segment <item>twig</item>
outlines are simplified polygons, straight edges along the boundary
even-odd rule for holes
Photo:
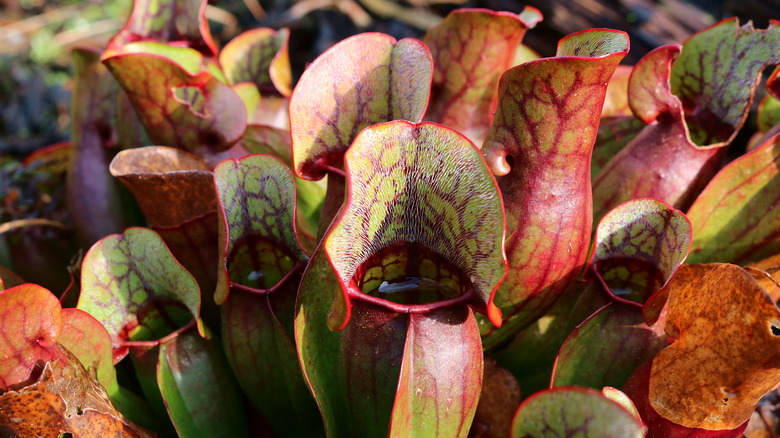
[[[52,220],[39,218],[34,218],[32,219],[23,219],[11,221],[1,224],[0,225],[0,234],[1,234],[18,229],[35,226],[46,226],[64,230],[68,230],[71,228],[60,222]]]
[[[64,48],[72,46],[100,35],[115,33],[122,28],[125,20],[115,19],[112,18],[95,22],[73,29],[61,32],[55,35],[53,39],[53,43]]]
[[[207,4],[205,14],[207,19],[214,21],[221,24],[225,27],[221,34],[227,38],[232,37],[238,34],[240,30],[238,20],[233,14],[217,7]]]
[[[405,8],[396,2],[387,0],[362,0],[362,4],[373,13],[382,16],[395,18],[405,23],[422,30],[426,30],[443,20],[442,18],[424,10],[415,10]]]
[[[261,20],[266,18],[266,14],[262,6],[258,0],[243,0],[245,5],[250,12],[257,20]]]

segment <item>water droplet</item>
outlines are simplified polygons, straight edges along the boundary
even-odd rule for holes
[[[418,277],[404,277],[407,278],[403,281],[397,281],[391,283],[387,281],[383,281],[379,287],[377,292],[384,293],[392,293],[405,291],[417,289],[420,285],[422,279]]]

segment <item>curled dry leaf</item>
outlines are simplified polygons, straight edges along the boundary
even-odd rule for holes
[[[749,265],[745,268],[754,268],[760,270],[767,275],[761,276],[766,279],[761,284],[767,291],[772,298],[777,303],[780,299],[780,286],[776,283],[780,283],[780,253]]]
[[[780,382],[777,363],[780,363],[780,311],[762,287],[741,267],[722,263],[672,293],[669,304],[669,314],[665,325],[667,335],[678,340],[653,358],[648,397],[653,408],[663,417],[685,427],[715,430],[735,429],[745,423],[761,397]]]
[[[62,350],[68,360],[47,362],[40,377],[30,385],[14,391],[8,391],[0,397],[0,435],[7,437],[55,437],[68,433],[74,438],[102,437],[107,438],[150,438],[156,435],[133,424],[126,419],[112,406],[104,389],[98,382],[94,376],[89,374],[76,357],[66,350]]]
[[[150,146],[120,152],[112,161],[110,167],[111,174],[121,180],[134,195],[150,226],[167,228],[179,226],[192,219],[217,210],[216,194],[213,187],[213,175],[208,165],[197,156],[181,150],[162,146]]]

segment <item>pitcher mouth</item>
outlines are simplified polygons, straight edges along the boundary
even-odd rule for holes
[[[288,277],[299,270],[300,264],[292,252],[286,247],[271,239],[256,235],[249,235],[242,238],[235,244],[233,249],[227,257],[226,265],[231,282],[231,286],[237,289],[260,294],[273,292],[279,284],[284,282]]]
[[[418,243],[399,242],[384,248],[371,256],[358,267],[348,286],[349,297],[355,300],[375,304],[399,313],[424,313],[439,308],[462,304],[472,304],[478,301],[471,280],[443,256]]]

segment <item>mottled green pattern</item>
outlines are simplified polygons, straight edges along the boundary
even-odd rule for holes
[[[765,66],[780,63],[780,23],[772,20],[767,30],[755,31],[751,22],[739,28],[738,18],[730,18],[694,35],[684,44],[682,53],[672,67],[670,81],[672,92],[680,98],[686,113],[686,120],[692,140],[701,146],[730,141],[747,117],[754,89],[759,82],[761,73]]]
[[[344,40],[321,55],[302,75],[290,100],[290,115],[294,168],[297,175],[307,179],[321,179],[327,172],[317,167],[316,160],[324,158],[329,166],[342,167],[342,156],[358,133],[364,128],[373,124],[395,120],[420,121],[427,105],[433,66],[429,52],[420,41],[409,39],[398,41],[387,35],[376,33],[365,33]]]
[[[146,311],[157,302],[177,302],[186,307],[194,318],[198,318],[200,306],[200,291],[195,279],[176,261],[159,236],[153,230],[142,228],[129,228],[124,234],[108,236],[94,245],[85,256],[82,266],[81,293],[77,307],[92,315],[105,326],[115,344],[133,338],[134,330],[140,319],[139,314]]]
[[[246,129],[246,110],[241,99],[222,79],[211,63],[202,64],[203,59],[191,50],[192,57],[184,56],[188,61],[182,64],[173,59],[157,53],[167,53],[171,49],[151,51],[151,47],[165,49],[163,45],[152,43],[133,43],[117,51],[107,50],[102,57],[104,63],[127,93],[149,136],[157,144],[180,148],[204,156],[227,149],[240,139]],[[137,45],[143,45],[143,50],[138,49]]]
[[[295,176],[297,211],[299,218],[298,224],[299,226],[298,233],[302,246],[304,243],[304,236],[310,236],[314,240],[322,208],[325,199],[327,179],[316,181],[310,181]],[[292,168],[292,155],[290,135],[288,131],[262,125],[249,125],[241,142],[251,153],[263,153],[273,155],[283,161],[288,167]],[[311,248],[303,246],[312,252],[317,242],[313,241]],[[300,227],[307,224],[306,228]]]
[[[597,391],[592,389],[572,387],[564,387],[537,393],[527,399],[520,407],[513,421],[511,438],[533,437],[538,438],[578,437],[589,438],[640,438],[644,436],[642,423],[617,403],[607,398]]]
[[[629,103],[635,115],[647,125],[609,161],[603,165],[593,180],[593,219],[598,219],[618,205],[631,199],[646,197],[658,199],[683,210],[688,208],[705,184],[715,173],[720,165],[717,154],[722,154],[724,143],[716,147],[702,148],[696,146],[689,137],[682,106],[679,99],[670,91],[668,79],[671,67],[680,53],[680,46],[666,45],[651,51],[637,63],[629,83]]]
[[[212,39],[205,15],[206,0],[135,0],[133,12],[125,26],[109,43],[109,48],[116,48],[133,41],[144,40],[151,40],[175,43],[193,48],[208,56],[216,55],[216,45]]]
[[[618,64],[628,50],[628,36],[620,31],[594,31],[573,34],[561,43],[561,57],[542,59],[515,67],[503,74],[499,86],[499,101],[494,121],[482,149],[489,167],[496,176],[505,203],[508,235],[506,242],[509,274],[496,295],[496,302],[505,316],[505,327],[495,334],[489,324],[481,324],[484,345],[488,348],[494,347],[540,316],[555,300],[560,292],[579,274],[586,260],[591,229],[590,160],[608,82]]]
[[[557,50],[556,57],[580,57],[593,58],[606,56],[615,53],[627,52],[629,48],[628,39],[619,37],[620,33],[617,31],[606,29],[590,29],[566,36],[559,41]]]
[[[268,28],[257,28],[243,33],[232,39],[222,50],[219,55],[219,60],[229,84],[248,82],[254,83],[264,93],[275,90],[284,95],[289,96],[291,89],[291,77],[287,47],[289,36],[289,29],[282,29],[278,31]],[[286,72],[276,70],[286,68]],[[283,76],[287,79],[281,80],[279,76]]]
[[[507,271],[503,248],[504,222],[501,199],[494,182],[479,152],[467,139],[456,132],[434,124],[414,124],[398,121],[367,128],[359,135],[345,156],[349,190],[347,203],[325,239],[325,248],[336,271],[344,285],[349,283],[361,263],[380,250],[397,242],[418,243],[445,257],[470,278],[477,295],[484,304],[489,304],[493,292]],[[500,324],[500,315],[497,319],[491,318],[495,324]]]
[[[215,299],[221,304],[227,299],[231,280],[245,285],[247,278],[231,278],[229,258],[235,253],[242,254],[235,262],[242,265],[242,270],[256,271],[261,269],[261,265],[268,266],[283,262],[275,276],[277,280],[293,267],[290,263],[309,258],[298,243],[295,228],[295,188],[292,173],[281,161],[269,155],[253,155],[237,160],[226,160],[215,168],[215,184],[220,205],[219,237],[220,259]],[[269,276],[269,272],[259,272],[264,276]],[[272,281],[266,288],[274,285]]]
[[[639,199],[626,202],[609,212],[600,222],[597,228],[595,238],[595,249],[590,264],[604,279],[610,287],[621,290],[616,293],[641,303],[666,285],[686,257],[690,248],[692,236],[690,223],[683,213],[662,202],[651,199]]]
[[[725,167],[714,177],[689,210],[688,215],[693,225],[693,243],[691,253],[688,261],[692,263],[725,262],[744,264],[762,259],[780,252],[780,136],[776,136],[762,146],[735,160]]]
[[[591,179],[595,178],[603,166],[636,137],[645,125],[642,121],[632,116],[620,117],[610,120],[605,120],[600,123],[593,150],[591,166]]]
[[[517,49],[527,29],[541,19],[540,14],[535,21],[530,15],[534,8],[527,8],[529,23],[523,22],[523,16],[506,12],[497,12],[480,9],[471,10],[467,9],[453,11],[440,23],[428,30],[423,40],[430,49],[434,62],[433,82],[436,86],[425,119],[442,124],[463,133],[477,145],[481,144],[491,123],[497,100],[497,88],[500,75],[514,64]]]

